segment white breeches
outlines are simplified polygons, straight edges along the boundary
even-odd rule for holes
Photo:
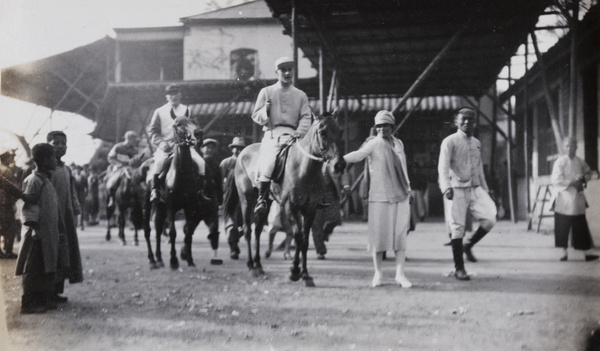
[[[261,142],[257,163],[258,181],[265,182],[270,181],[275,164],[277,153],[282,145],[284,145],[291,137],[295,130],[287,127],[277,127],[272,131],[266,131]]]
[[[452,239],[456,239],[463,238],[465,233],[465,226],[467,215],[467,211],[470,211],[474,219],[480,222],[480,226],[486,231],[490,231],[496,223],[496,218],[497,212],[496,205],[487,192],[480,187],[468,187],[464,188],[453,188],[454,195],[451,204],[451,215],[449,224],[452,236]]]

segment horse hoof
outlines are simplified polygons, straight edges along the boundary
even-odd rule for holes
[[[255,270],[259,276],[262,275],[266,274],[265,273],[262,267],[256,267]]]
[[[120,242],[122,246],[126,246],[126,241],[122,239],[121,238]]]
[[[160,266],[155,262],[150,262],[149,266],[150,270],[154,270],[160,268]]]
[[[238,260],[239,258],[239,254],[236,252],[231,252],[230,254],[230,258],[234,260]]]
[[[269,259],[271,255],[271,251],[270,249],[266,251],[265,254],[265,258]]]
[[[188,267],[195,267],[196,266],[194,262],[192,261],[188,261]]]
[[[177,258],[172,258],[170,262],[170,266],[172,270],[177,270],[179,267],[179,260],[178,262]]]
[[[283,254],[284,260],[291,260],[292,258],[291,254],[286,252]]]
[[[302,278],[306,287],[315,287],[314,280],[313,281],[312,277],[306,276]]]
[[[161,260],[162,261],[158,261],[157,264],[157,268],[163,268],[165,266],[163,261]]]
[[[134,243],[135,246],[139,246],[139,241],[137,240],[135,240]]]
[[[255,269],[249,269],[248,274],[249,278],[257,278],[258,276],[258,274],[257,274]]]
[[[106,241],[110,241],[111,240],[111,236],[112,235],[108,234],[106,236]]]

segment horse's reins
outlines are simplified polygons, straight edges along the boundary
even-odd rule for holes
[[[298,146],[302,154],[313,160],[320,162],[324,162],[330,159],[324,155],[326,150],[322,148],[322,144],[316,132],[315,137],[317,138],[317,142],[319,146],[319,149],[321,157],[318,157],[306,151],[302,146],[300,142],[297,142],[297,146]],[[321,122],[321,120],[317,121],[312,127],[316,128]]]

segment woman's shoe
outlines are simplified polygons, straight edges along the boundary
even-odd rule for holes
[[[405,288],[410,288],[412,287],[412,283],[408,280],[406,276],[402,275],[396,275],[395,280],[399,285],[400,287]]]
[[[585,255],[585,261],[591,261],[598,260],[599,258],[599,256],[597,255]]]
[[[561,260],[559,261],[567,261],[568,260],[568,256],[566,255],[565,255],[559,259]]]
[[[378,287],[382,285],[382,278],[380,273],[375,273],[374,277],[373,278],[371,286],[374,287],[372,288]]]

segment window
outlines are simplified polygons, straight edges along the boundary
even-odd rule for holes
[[[257,78],[258,76],[257,59],[258,61],[257,51],[252,49],[243,48],[231,51],[230,57],[231,79],[235,80],[244,81],[253,80]]]

